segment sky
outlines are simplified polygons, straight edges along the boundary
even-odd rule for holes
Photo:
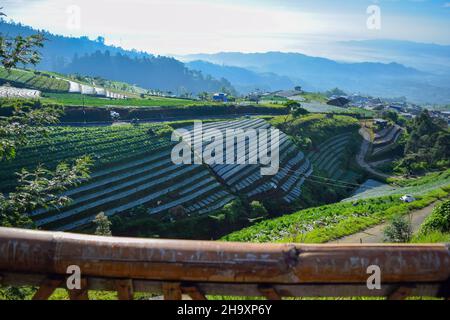
[[[253,52],[279,51],[290,52],[301,52],[324,56],[331,55],[334,41],[373,39],[394,39],[450,45],[450,0],[344,0],[133,0],[2,0],[0,4],[9,19],[59,34],[70,36],[79,36],[86,35],[93,39],[102,35],[108,44],[118,45],[128,49],[135,49],[163,55],[180,55],[194,53],[210,53],[228,51]]]

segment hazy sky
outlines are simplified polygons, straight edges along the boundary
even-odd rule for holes
[[[84,35],[95,38],[99,35],[105,36],[107,44],[113,44],[159,54],[209,53],[223,51],[235,51],[250,52],[275,50],[280,51],[298,51],[327,55],[327,50],[332,50],[329,43],[338,40],[384,38],[450,44],[450,1],[430,0],[381,0],[377,1],[357,0],[190,0],[3,0],[0,5],[11,19],[34,27],[46,29],[54,33],[77,36]],[[378,5],[381,11],[380,29],[368,29],[367,24],[368,15],[367,10],[370,5]]]

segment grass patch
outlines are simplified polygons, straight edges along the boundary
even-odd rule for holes
[[[379,224],[396,215],[403,215],[415,210],[420,209],[438,200],[448,196],[449,192],[442,189],[437,189],[419,198],[414,203],[402,203],[397,196],[392,196],[361,200],[353,202],[338,203],[299,211],[293,214],[270,220],[263,221],[251,227],[229,234],[221,239],[226,241],[249,242],[291,242],[322,243],[338,239],[345,236],[353,234],[374,225]]]

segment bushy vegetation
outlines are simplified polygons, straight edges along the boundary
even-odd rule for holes
[[[339,203],[302,210],[293,214],[287,215],[274,219],[262,221],[248,228],[227,235],[222,239],[227,241],[250,242],[293,242],[322,243],[346,236],[380,223],[397,215],[404,215],[414,210],[420,209],[449,194],[450,189],[437,189],[419,198],[414,203],[403,203],[397,196],[393,196]]]
[[[426,109],[407,126],[408,132],[408,136],[404,152],[404,157],[398,164],[394,170],[406,174],[421,174],[432,169],[446,169],[450,167],[450,134],[447,123],[440,119],[435,119],[430,116]]]
[[[449,233],[450,231],[450,200],[448,200],[436,206],[430,216],[428,216],[422,225],[419,234],[427,234],[432,232],[436,232]]]
[[[342,133],[352,131],[356,132],[358,130],[359,126],[358,120],[352,117],[343,115],[336,115],[328,114],[330,115],[318,114],[309,114],[299,117],[293,117],[292,115],[275,117],[271,122],[271,124],[279,128],[287,134],[295,138],[302,140],[308,139],[311,140],[312,145],[311,146],[319,144],[327,139]]]
[[[405,243],[410,241],[412,236],[412,227],[410,221],[406,217],[399,215],[395,215],[390,221],[388,226],[383,230],[384,236],[384,241],[391,243]]]
[[[432,232],[424,233],[420,233],[414,236],[411,241],[413,243],[450,243],[450,233],[445,233],[437,231],[430,231]]]

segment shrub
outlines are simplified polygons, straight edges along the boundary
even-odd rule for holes
[[[441,204],[436,206],[433,211],[431,215],[427,217],[425,221],[422,225],[420,231],[421,234],[425,234],[433,231],[446,232],[450,232],[450,199]]]
[[[268,213],[267,212],[266,207],[265,209],[264,205],[257,201],[253,201],[250,203],[251,213],[251,218],[253,218],[266,217]]]
[[[400,215],[396,215],[391,221],[389,225],[384,229],[384,241],[394,243],[405,243],[410,241],[412,236],[412,230],[410,222],[408,221],[406,217]]]

